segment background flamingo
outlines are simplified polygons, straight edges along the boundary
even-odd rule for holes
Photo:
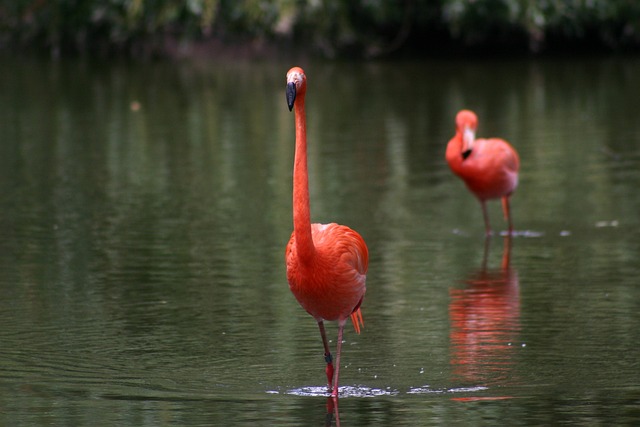
[[[467,187],[479,200],[481,204],[484,218],[486,235],[491,235],[491,228],[486,205],[486,200],[501,198],[504,216],[508,222],[509,234],[514,230],[510,213],[509,198],[518,185],[519,156],[513,147],[506,141],[498,138],[482,139],[475,139],[478,122],[476,114],[469,110],[461,110],[456,117],[456,135],[449,141],[446,152],[446,159],[452,171],[464,181]]]
[[[305,98],[307,85],[305,72],[300,67],[292,67],[287,74],[286,97],[289,109],[295,109],[295,130],[296,138],[293,181],[293,215],[294,229],[286,249],[287,277],[291,291],[304,309],[317,321],[323,342],[328,385],[333,397],[337,395],[342,341],[345,322],[350,317],[358,334],[363,323],[360,307],[366,290],[365,282],[368,263],[368,249],[362,237],[356,232],[348,227],[334,223],[326,224],[311,223],[309,197],[307,161]],[[324,327],[325,320],[338,322],[338,334],[335,371]]]

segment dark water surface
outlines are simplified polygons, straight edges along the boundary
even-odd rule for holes
[[[304,64],[310,83],[307,97],[312,215],[314,222],[336,221],[356,228],[368,242],[371,256],[362,335],[346,330],[341,378],[344,389],[338,405],[341,425],[629,425],[640,422],[640,59],[634,58],[355,64]],[[322,348],[315,321],[300,308],[287,287],[283,249],[291,232],[291,175],[294,141],[293,118],[284,101],[285,73],[292,63],[180,64],[125,65],[4,60],[0,62],[0,425],[142,425],[323,425],[332,409],[325,396]],[[510,241],[499,235],[485,241],[480,206],[448,169],[443,156],[457,109],[473,108],[480,117],[479,136],[500,136],[510,140],[522,156],[520,186],[511,201],[517,234]],[[494,228],[505,229],[498,202],[490,205]],[[335,346],[335,324],[328,327]]]

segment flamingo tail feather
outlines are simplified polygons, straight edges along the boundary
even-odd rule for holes
[[[350,316],[355,330],[357,334],[360,334],[360,330],[364,327],[364,323],[362,313],[360,308],[359,308],[355,310],[354,311]]]

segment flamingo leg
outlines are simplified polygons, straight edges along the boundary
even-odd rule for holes
[[[508,234],[511,235],[513,231],[513,226],[511,217],[510,212],[509,196],[503,196],[502,199],[503,214],[505,219],[508,221]]]
[[[320,331],[323,343],[324,349],[324,357],[327,364],[326,369],[327,380],[329,391],[333,390],[332,389],[332,382],[334,374],[334,367],[332,361],[332,356],[330,352],[323,321],[319,321],[318,324]]]
[[[343,338],[344,327],[347,319],[339,321],[338,332],[338,338],[336,356],[336,363],[334,376],[333,380],[333,384],[332,397],[337,398],[339,390],[338,391],[339,376],[340,362],[341,350]]]
[[[485,226],[485,232],[486,236],[491,236],[492,232],[491,228],[487,209],[485,200],[480,200],[481,205],[482,209]]]

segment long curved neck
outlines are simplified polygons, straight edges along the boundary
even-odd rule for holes
[[[304,93],[299,94],[294,105],[295,119],[295,130],[296,140],[294,166],[293,181],[293,217],[295,238],[298,256],[303,260],[310,260],[313,256],[315,252],[311,230],[310,209],[308,175],[307,158],[306,125],[306,119],[304,103]]]

